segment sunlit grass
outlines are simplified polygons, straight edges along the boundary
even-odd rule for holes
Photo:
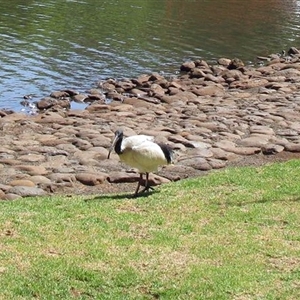
[[[146,197],[131,199],[124,195],[110,195],[94,197],[65,197],[31,198],[10,202],[1,202],[0,227],[0,299],[210,299],[300,299],[300,189],[300,161],[292,161],[258,168],[228,169],[212,173],[205,177],[186,180],[162,186],[158,191]]]

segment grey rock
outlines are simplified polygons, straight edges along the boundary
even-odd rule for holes
[[[6,200],[11,201],[19,199],[23,198],[22,197],[21,195],[11,193],[7,193],[2,200]]]
[[[137,173],[118,172],[111,172],[107,178],[108,182],[113,183],[120,183],[137,182],[139,179],[140,175]]]
[[[22,197],[27,197],[42,196],[47,194],[43,189],[36,187],[17,186],[16,186],[11,188],[7,191],[7,194],[14,194],[18,195]]]
[[[184,159],[177,163],[179,163],[179,164],[191,167],[197,170],[206,171],[211,170],[212,168],[212,167],[207,161],[205,158],[197,157],[193,157],[185,159]]]
[[[285,148],[286,151],[295,152],[300,152],[300,143],[287,143],[284,148]]]

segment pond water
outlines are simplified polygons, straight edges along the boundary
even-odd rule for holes
[[[269,54],[286,50],[291,46],[300,47],[300,1],[292,0],[193,0],[109,0],[105,1],[91,0],[11,0],[1,2],[0,21],[0,107],[20,111],[24,109],[20,103],[25,95],[32,94],[32,101],[38,100],[56,90],[73,89],[83,92],[95,86],[98,81],[108,78],[132,78],[144,73],[157,72],[165,74],[175,74],[184,60],[203,59],[212,62],[221,57],[239,57],[247,63],[255,63],[256,56]]]

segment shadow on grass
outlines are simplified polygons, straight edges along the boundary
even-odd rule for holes
[[[147,192],[140,194],[139,194],[136,196],[131,193],[121,194],[105,194],[96,196],[92,198],[87,199],[83,200],[86,202],[93,201],[105,201],[116,200],[135,199],[142,198],[146,198],[156,193],[158,193],[158,191],[154,190]]]
[[[273,199],[265,198],[259,199],[259,200],[255,202],[257,203],[261,203],[274,202],[283,201],[292,202],[296,202],[300,200],[300,197],[298,196],[292,196],[290,197],[283,198],[277,199]]]

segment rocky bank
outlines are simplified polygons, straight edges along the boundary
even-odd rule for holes
[[[202,175],[209,171],[235,165],[259,164],[276,160],[285,160],[300,155],[300,51],[292,47],[285,57],[277,55],[261,58],[262,64],[256,67],[246,66],[238,59],[220,59],[216,65],[210,65],[202,60],[186,62],[180,67],[180,75],[167,78],[159,74],[145,74],[133,79],[114,80],[110,79],[99,83],[98,87],[84,94],[71,90],[57,91],[35,103],[39,112],[33,116],[4,110],[0,111],[0,199],[9,200],[21,197],[54,194],[99,194],[124,191],[133,193],[139,175],[133,170],[120,163],[116,154],[112,155],[111,159],[107,159],[108,149],[117,128],[122,128],[125,135],[143,134],[152,135],[159,141],[167,143],[174,149],[176,154],[175,163],[163,168],[151,176],[151,184],[156,185],[189,177]],[[72,101],[88,103],[84,110],[70,109]]]

